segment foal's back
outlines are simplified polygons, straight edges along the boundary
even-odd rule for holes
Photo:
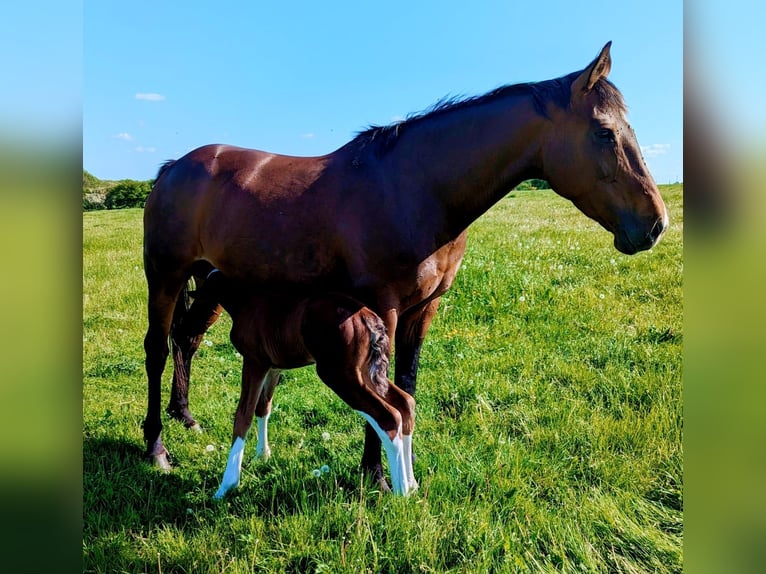
[[[338,293],[327,293],[303,295],[258,291],[251,288],[237,285],[216,271],[206,282],[201,295],[219,301],[231,316],[233,323],[231,334],[232,343],[242,355],[280,369],[296,368],[315,363],[317,353],[321,353],[329,346],[336,348],[340,346],[348,347],[350,352],[361,346],[368,347],[386,337],[385,327],[379,316],[354,298]],[[390,352],[386,339],[384,353]]]

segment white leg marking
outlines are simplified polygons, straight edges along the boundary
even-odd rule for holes
[[[402,443],[403,442],[404,458],[406,481],[411,491],[417,490],[419,486],[414,476],[412,461],[412,435],[403,435]]]
[[[271,453],[268,441],[268,420],[270,416],[270,412],[263,417],[256,417],[257,425],[257,433],[256,456],[265,460],[271,456]]]
[[[245,441],[241,438],[237,437],[230,450],[226,466],[220,487],[213,497],[215,499],[220,499],[230,490],[238,486],[240,478]]]
[[[356,411],[369,422],[380,438],[386,452],[391,476],[392,487],[395,494],[407,496],[410,490],[406,474],[406,468],[404,454],[404,447],[402,439],[401,426],[398,430],[397,435],[392,441],[386,432],[382,430],[375,420],[367,414],[361,411]]]

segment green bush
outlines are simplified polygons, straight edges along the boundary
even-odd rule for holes
[[[123,180],[107,191],[104,202],[104,206],[108,209],[116,209],[132,207],[143,207],[147,197],[151,189],[152,181],[147,181]]]
[[[517,190],[531,190],[546,189],[550,189],[550,186],[546,180],[536,179],[530,179],[524,181],[514,188]]]

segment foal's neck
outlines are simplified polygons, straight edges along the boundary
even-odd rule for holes
[[[424,118],[403,132],[392,161],[405,163],[411,179],[413,166],[423,192],[437,200],[442,205],[447,235],[459,234],[522,181],[534,177],[542,177],[540,150],[544,133],[550,123],[535,110],[531,97],[523,94],[511,94],[463,106]],[[404,173],[394,167],[393,173]]]

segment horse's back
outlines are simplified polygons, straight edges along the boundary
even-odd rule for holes
[[[294,157],[227,145],[213,144],[198,148],[162,168],[146,203],[144,217],[145,251],[163,258],[169,263],[205,259],[231,276],[247,275],[252,278],[270,270],[247,269],[248,264],[278,259],[294,259],[298,261],[310,259],[307,248],[319,252],[318,246],[305,246],[306,235],[317,237],[326,236],[328,230],[320,226],[329,219],[320,217],[322,210],[331,209],[333,188],[317,182],[323,174],[326,158]],[[232,260],[232,254],[237,254],[237,260]]]

